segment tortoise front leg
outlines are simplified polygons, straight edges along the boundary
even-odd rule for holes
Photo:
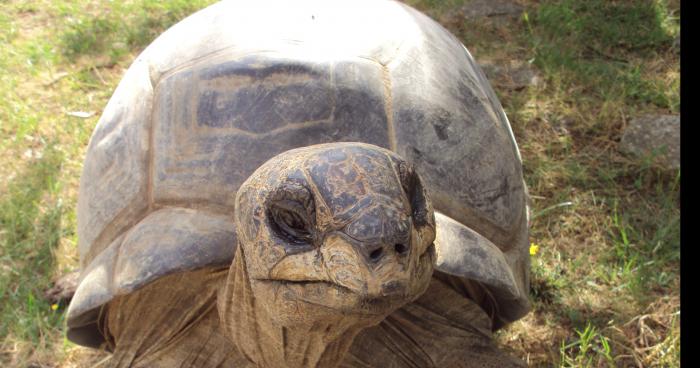
[[[222,334],[220,321],[216,308],[216,299],[219,286],[226,275],[226,270],[204,269],[164,277],[131,294],[115,298],[108,306],[103,332],[112,344],[113,355],[109,363],[110,367],[241,367],[250,366]]]
[[[527,366],[523,362],[499,350],[492,339],[490,318],[475,302],[465,297],[446,282],[434,276],[427,291],[418,299],[391,314],[377,326],[364,330],[355,340],[341,367],[345,368],[372,367],[392,368],[421,367],[487,368],[491,367],[508,368],[519,368]]]

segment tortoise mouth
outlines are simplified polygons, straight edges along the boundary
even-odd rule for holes
[[[263,279],[259,278],[254,280],[261,282],[276,285],[287,286],[298,285],[303,287],[312,286],[320,286],[329,288],[334,289],[339,292],[353,294],[354,292],[350,289],[346,287],[329,281],[319,280],[292,280],[270,279]]]
[[[419,296],[412,293],[421,287],[416,288],[417,283],[422,283],[423,276],[415,275],[409,282],[402,282],[391,280],[387,281],[383,290],[387,293],[381,295],[367,294],[367,290],[358,290],[327,280],[292,280],[265,278],[258,278],[254,279],[259,285],[267,288],[284,300],[289,302],[306,304],[312,308],[324,310],[334,313],[340,312],[346,315],[385,316]],[[426,251],[419,256],[419,265],[428,262],[432,263],[434,251],[432,245]]]
[[[363,295],[347,287],[332,282],[319,280],[308,280],[298,281],[270,279],[257,279],[255,280],[273,288],[278,288],[277,292],[285,298],[291,301],[304,303],[314,308],[318,308],[335,313],[340,312],[345,315],[384,316],[411,300],[411,296],[405,293],[383,296],[369,296]]]

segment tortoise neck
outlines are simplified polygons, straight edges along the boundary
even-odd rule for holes
[[[239,246],[225,283],[220,290],[218,298],[218,307],[223,329],[225,334],[241,354],[255,366],[263,367],[335,367],[340,363],[350,347],[354,338],[366,325],[357,323],[354,319],[339,314],[337,319],[329,320],[325,319],[311,323],[281,324],[270,314],[274,312],[271,303],[256,298],[245,265],[245,261],[241,247]],[[303,309],[299,311],[300,315],[304,313]]]

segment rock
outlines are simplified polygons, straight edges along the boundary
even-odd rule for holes
[[[524,10],[523,6],[512,0],[472,0],[462,7],[461,11],[465,19],[470,20],[475,20],[487,18],[512,18],[520,16]]]
[[[78,271],[74,271],[59,277],[54,281],[52,287],[44,292],[44,296],[50,303],[66,305],[70,302],[76,290],[79,280],[80,273]]]
[[[512,60],[502,64],[486,60],[478,62],[491,83],[498,87],[515,90],[519,90],[531,86],[535,86],[540,83],[540,79],[539,75],[529,63],[516,60]]]
[[[653,157],[655,163],[659,164],[665,168],[674,169],[680,168],[680,128],[681,124],[679,115],[647,115],[632,120],[623,133],[620,145],[620,150],[626,153],[639,157]]]

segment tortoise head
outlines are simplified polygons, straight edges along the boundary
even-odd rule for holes
[[[289,331],[301,331],[308,336],[318,329],[323,330],[325,342],[334,341],[341,345],[330,350],[326,345],[314,360],[329,366],[336,357],[323,356],[324,352],[333,351],[346,352],[355,334],[364,328],[378,323],[396,309],[420,296],[428,286],[433,271],[435,227],[433,210],[421,181],[411,165],[392,152],[375,146],[357,143],[336,143],[306,147],[285,152],[265,163],[242,185],[237,194],[235,218],[239,245],[226,287],[230,290],[220,300],[220,312],[230,334],[239,334],[232,339],[247,356],[266,355],[259,347],[241,347],[241,340],[254,341],[256,336],[242,336],[245,330],[259,335],[261,330],[284,330],[283,345],[294,345]],[[254,318],[241,317],[241,308],[255,312]],[[259,356],[270,365],[283,363]],[[277,332],[267,331],[267,337],[275,336]],[[228,304],[229,314],[221,303]],[[283,364],[295,366],[287,359]]]

